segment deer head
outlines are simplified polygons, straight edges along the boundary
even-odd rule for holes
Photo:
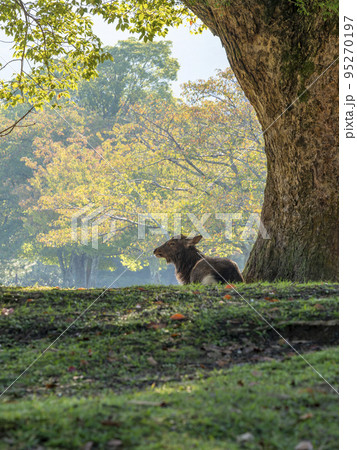
[[[195,245],[202,239],[202,235],[198,235],[192,238],[187,237],[183,235],[178,236],[180,237],[174,237],[169,240],[159,247],[154,250],[154,255],[159,258],[161,257],[166,259],[167,263],[173,263],[182,257],[190,254],[191,253],[196,253]]]

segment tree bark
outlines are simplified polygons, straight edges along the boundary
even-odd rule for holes
[[[308,16],[299,11],[296,5],[286,0],[230,0],[226,2],[214,0],[194,0],[184,2],[220,39],[226,51],[231,66],[246,95],[256,111],[264,133],[267,162],[267,180],[261,218],[270,239],[264,239],[260,232],[244,271],[246,281],[284,279],[304,281],[309,280],[336,280],[338,276],[338,66],[335,60],[338,56],[338,20],[332,16],[326,16],[318,6]]]
[[[79,253],[73,252],[71,256],[71,266],[70,268],[73,279],[74,286],[78,288],[79,287],[89,288],[95,286],[96,278],[97,273],[98,269],[99,256],[93,256],[83,253]]]
[[[58,247],[57,251],[57,255],[62,276],[62,282],[64,287],[69,287],[71,284],[71,273],[69,265],[67,265],[65,258],[63,249]]]

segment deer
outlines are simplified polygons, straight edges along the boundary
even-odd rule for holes
[[[206,285],[221,283],[227,283],[245,282],[237,264],[228,258],[216,257],[207,257],[195,247],[203,237],[200,234],[192,238],[182,235],[170,239],[162,245],[156,248],[153,252],[156,257],[161,258],[165,258],[168,264],[172,263],[175,267],[176,278],[179,283],[185,285],[192,283],[199,283]]]

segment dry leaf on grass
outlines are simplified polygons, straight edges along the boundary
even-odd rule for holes
[[[254,440],[254,437],[252,433],[248,432],[245,433],[240,435],[239,434],[236,439],[238,443],[242,443],[249,442]]]
[[[172,320],[183,320],[187,318],[182,314],[178,313],[177,313],[175,314],[174,314],[169,318]]]
[[[295,448],[295,450],[313,450],[313,446],[311,442],[309,441],[301,441]]]
[[[158,364],[158,362],[151,356],[147,358],[147,362],[151,365],[153,366],[157,366]]]
[[[308,413],[304,414],[299,417],[301,421],[307,420],[313,417],[313,414],[311,413]]]
[[[108,441],[107,445],[112,449],[120,448],[119,447],[123,444],[121,440],[117,439],[113,439],[109,441]]]

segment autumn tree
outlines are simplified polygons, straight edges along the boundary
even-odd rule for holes
[[[245,234],[245,227],[251,215],[260,213],[265,179],[265,157],[261,130],[254,111],[229,69],[208,80],[185,84],[182,99],[150,97],[131,106],[123,122],[119,117],[112,130],[99,135],[99,142],[93,155],[86,138],[69,136],[60,128],[43,133],[34,141],[35,150],[32,157],[25,160],[34,173],[30,181],[33,200],[28,203],[28,226],[37,240],[27,248],[32,251],[39,249],[44,258],[57,257],[66,284],[73,278],[76,285],[92,284],[98,265],[98,257],[104,262],[111,256],[119,256],[123,264],[134,271],[148,265],[155,272],[159,267],[151,251],[164,237],[147,231],[145,240],[138,237],[139,216],[146,217],[148,227],[157,231],[161,224],[171,235],[174,231],[174,215],[180,213],[184,232],[191,232],[195,224],[192,219],[199,220],[206,214],[210,217],[203,226],[214,238],[214,249],[208,239],[204,244],[208,253],[236,255],[243,267],[245,253],[250,249]],[[78,223],[84,225],[88,214],[97,211],[99,216],[97,250],[92,249],[93,225],[89,226],[87,243],[83,242],[80,230],[74,240],[71,225],[73,216],[86,208],[83,217],[78,216]],[[73,124],[81,129],[91,128],[92,116],[84,116],[80,109],[65,109]],[[225,225],[217,214],[233,214],[235,240],[226,236]],[[160,214],[168,216],[168,224],[161,223]],[[113,222],[116,228],[112,234]]]
[[[169,27],[181,24],[185,19],[193,25],[197,17],[221,40],[235,75],[256,111],[264,133],[268,172],[262,218],[270,239],[259,236],[245,271],[247,280],[284,278],[294,280],[317,279],[336,279],[338,275],[338,171],[337,167],[338,103],[337,59],[338,53],[337,0],[329,0],[318,2],[310,0],[289,1],[285,0],[231,0],[223,2],[215,0],[151,0],[141,1],[127,0],[108,2],[93,0],[68,2],[51,0],[47,2],[3,1],[0,19],[7,35],[13,37],[16,43],[14,57],[19,59],[20,68],[15,79],[2,85],[1,96],[9,105],[22,101],[25,95],[32,99],[33,104],[40,105],[47,101],[56,104],[54,89],[65,94],[78,82],[79,77],[89,78],[96,75],[96,64],[108,57],[93,34],[88,13],[99,14],[109,22],[116,22],[118,28],[139,32],[144,40],[151,39],[156,35],[165,35]],[[25,76],[24,61],[37,64],[30,79]],[[71,67],[64,65],[61,58],[66,51],[72,60]]]
[[[3,240],[0,255],[4,264],[19,264],[9,259],[23,259],[59,265],[65,285],[92,285],[98,268],[112,267],[105,258],[114,254],[105,245],[97,252],[79,242],[74,245],[70,238],[71,230],[67,228],[67,234],[63,235],[64,227],[60,223],[61,212],[68,201],[69,217],[82,202],[83,192],[87,192],[87,203],[96,203],[98,199],[85,186],[85,182],[77,172],[79,161],[87,166],[89,179],[100,175],[100,159],[97,147],[113,123],[125,115],[125,111],[132,103],[148,94],[160,96],[164,99],[172,98],[170,82],[177,77],[178,63],[171,55],[171,42],[145,43],[131,39],[106,48],[112,55],[111,59],[98,67],[99,76],[92,82],[82,81],[78,92],[68,104],[60,97],[56,99],[61,110],[46,107],[44,111],[34,112],[23,120],[13,133],[7,133],[0,142],[1,159],[0,164],[1,181],[0,198],[4,202],[0,217],[0,228]],[[7,130],[16,118],[24,113],[28,105],[24,103],[3,111],[3,124]],[[79,186],[82,191],[79,199],[66,192],[59,180],[67,180],[64,185],[71,188]],[[42,184],[40,190],[36,180],[41,170],[47,171],[49,185]],[[103,80],[107,81],[105,93],[102,88]],[[50,229],[53,234],[43,238]],[[72,178],[71,173],[80,178]],[[58,191],[54,189],[58,181]],[[110,191],[110,184],[105,187]]]

